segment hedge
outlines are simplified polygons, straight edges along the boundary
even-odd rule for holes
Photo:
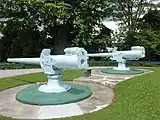
[[[1,70],[6,69],[19,69],[34,68],[40,68],[40,66],[36,65],[23,64],[15,63],[0,63],[0,68]],[[127,64],[129,66],[141,66],[145,67],[143,66],[150,67],[155,67],[160,66],[160,61],[128,61]],[[114,66],[118,63],[116,61],[89,61],[89,66]]]
[[[160,61],[127,61],[127,65],[130,66],[140,66],[153,67],[160,66]],[[89,61],[89,65],[92,66],[113,66],[117,65],[117,62],[115,61]]]

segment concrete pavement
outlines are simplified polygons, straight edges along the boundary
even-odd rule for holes
[[[58,118],[74,116],[80,115],[97,111],[111,104],[114,94],[112,89],[107,87],[92,83],[88,83],[76,82],[76,83],[85,85],[89,86],[92,90],[92,96],[87,99],[84,100],[79,102],[69,104],[57,105],[41,106],[35,105],[31,105],[25,104],[18,102],[15,98],[16,93],[22,89],[31,85],[25,85],[16,87],[6,90],[0,92],[0,115],[6,116],[14,118],[23,119],[43,119]]]
[[[20,75],[33,73],[42,72],[42,69],[13,69],[9,70],[0,70],[0,78],[9,77]]]
[[[134,75],[120,75],[106,74],[101,72],[100,68],[93,68],[92,72],[90,77],[81,77],[74,80],[75,83],[81,84],[89,86],[92,90],[93,93],[91,97],[82,101],[74,103],[61,105],[57,105],[43,106],[33,105],[23,104],[17,101],[15,98],[16,93],[29,85],[25,85],[12,88],[5,90],[0,92],[0,115],[16,118],[23,119],[44,119],[57,118],[75,116],[97,111],[107,106],[112,103],[112,98],[113,100],[114,94],[112,88],[118,83],[128,79],[134,77]],[[42,72],[42,70],[40,69],[18,69],[16,70],[0,70],[0,78],[4,77],[8,77],[18,75],[27,74],[31,73]],[[145,74],[152,71],[146,71],[144,74]]]

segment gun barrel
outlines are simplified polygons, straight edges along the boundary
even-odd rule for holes
[[[121,53],[123,54],[123,58],[130,60],[137,60],[137,59],[145,57],[145,53],[144,55],[143,52],[139,50],[134,50],[136,51],[132,50],[130,51],[122,51]]]
[[[7,61],[10,62],[22,63],[27,64],[35,64],[40,65],[40,58],[8,58]]]
[[[88,55],[84,56],[70,55],[54,55],[50,57],[54,60],[55,64],[54,62],[55,65],[54,66],[58,68],[65,69],[79,69],[83,68],[84,69],[88,67],[87,56]]]
[[[113,53],[96,53],[92,54],[88,54],[88,57],[109,57],[113,55]]]

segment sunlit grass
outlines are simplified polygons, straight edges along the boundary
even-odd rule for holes
[[[96,112],[87,114],[80,116],[72,117],[68,118],[58,119],[56,120],[159,120],[160,118],[160,71],[160,67],[156,67],[158,68],[149,68],[154,71],[154,72],[140,76],[135,77],[131,79],[118,84],[115,89],[115,97],[112,104],[106,108]],[[47,79],[46,78],[43,74],[39,73],[37,74],[33,74],[15,77],[0,79],[0,89],[2,90],[7,88],[16,86],[22,84],[30,83],[40,81],[44,81]],[[66,80],[71,80],[76,77],[81,75],[84,71],[66,71],[64,74],[63,79]],[[11,118],[4,117],[0,117],[0,120],[11,120]]]
[[[29,74],[12,77],[2,78],[0,80],[0,91],[5,89],[13,87],[24,84],[29,84],[39,82],[47,82],[47,76],[43,73],[32,73],[34,74]],[[62,80],[67,81],[71,81],[76,78],[82,76],[82,75],[84,71],[85,70],[67,70],[63,72],[62,76]]]

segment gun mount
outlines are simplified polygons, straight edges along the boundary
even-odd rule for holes
[[[40,58],[8,58],[7,61],[9,62],[13,62],[29,64],[36,64],[40,65],[43,70],[44,73],[47,74],[48,79],[48,83],[40,86],[38,90],[42,92],[51,93],[57,93],[66,91],[70,89],[71,88],[69,85],[62,83],[61,79],[60,78],[62,70],[69,69],[84,69],[88,67],[88,63],[87,59],[88,59],[87,55],[87,51],[85,49],[77,47],[71,47],[73,48],[68,48],[64,49],[65,55],[50,55],[51,50],[49,49],[43,49],[40,55]]]
[[[118,66],[113,68],[113,69],[118,70],[129,70],[128,66],[127,68],[126,65],[127,60],[137,60],[141,58],[144,58],[145,56],[145,48],[142,46],[133,46],[132,45],[131,50],[121,51],[117,51],[117,47],[113,48],[107,48],[109,51],[109,53],[100,53],[88,54],[88,57],[106,57],[111,59],[112,60],[116,60],[117,63],[118,61]]]

